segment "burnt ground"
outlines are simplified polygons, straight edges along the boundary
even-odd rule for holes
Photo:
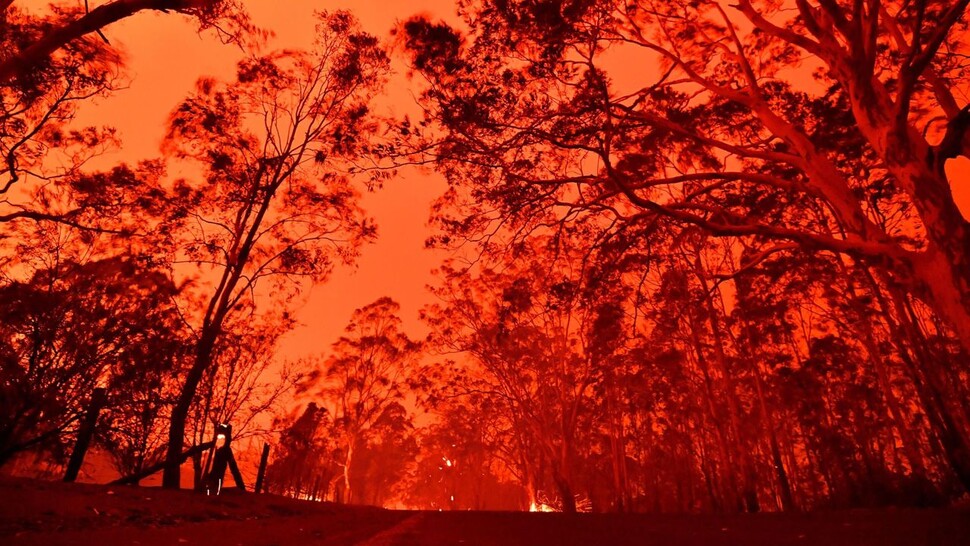
[[[970,546],[970,508],[926,509],[890,509],[818,512],[801,514],[669,515],[579,514],[488,512],[407,512],[299,501],[274,496],[228,493],[215,498],[189,492],[122,486],[71,484],[0,478],[0,545],[84,545],[103,546],[126,545],[158,546],[167,545],[325,546],[348,545],[373,546],[534,546],[626,545],[663,546],[758,545],[893,546],[897,545]]]

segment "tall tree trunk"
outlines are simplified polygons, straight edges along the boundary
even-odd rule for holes
[[[865,349],[890,413],[891,420],[903,443],[903,450],[909,462],[913,474],[924,478],[927,476],[925,464],[919,446],[904,416],[895,392],[892,386],[888,370],[877,345],[875,333],[871,324],[860,308],[863,304],[857,290],[852,274],[847,268],[844,262],[840,258],[839,263],[848,284],[848,293],[856,315],[855,320],[860,339]],[[878,286],[871,286],[872,289],[878,289]]]
[[[629,493],[629,486],[626,459],[622,412],[618,408],[615,381],[612,371],[607,371],[606,408],[609,433],[614,500],[614,510],[621,512],[627,512],[631,510],[631,501]]]
[[[711,372],[699,337],[695,329],[692,325],[690,329],[695,351],[695,360],[701,372],[705,389],[705,399],[711,420],[715,430],[716,441],[719,453],[721,471],[717,473],[719,480],[725,482],[725,487],[721,490],[730,497],[722,500],[735,511],[740,507],[739,489],[735,464],[728,442],[728,434],[726,430],[716,404],[717,397]]]
[[[904,114],[910,112],[910,104],[897,104],[898,100],[913,101],[912,96],[895,96],[879,79],[865,73],[853,57],[844,55],[842,48],[824,48],[817,53],[830,68],[830,72],[844,87],[853,116],[861,133],[882,161],[882,165],[895,179],[910,198],[926,230],[928,246],[917,255],[898,262],[890,259],[887,270],[948,322],[965,349],[970,353],[970,227],[956,204],[941,161],[937,160],[942,150],[931,145]],[[962,143],[967,141],[968,119],[965,111],[950,120],[944,141]],[[959,146],[943,155],[953,157],[968,150]]]
[[[924,335],[917,325],[911,304],[901,289],[890,282],[886,284],[890,299],[886,300],[886,295],[870,272],[866,270],[866,274],[893,335],[901,359],[906,366],[930,425],[931,430],[938,441],[948,464],[966,491],[970,491],[970,442],[965,431],[961,429],[952,415],[935,372],[936,360],[929,349]],[[900,342],[908,339],[908,347]]]
[[[741,474],[742,497],[745,511],[756,512],[760,510],[753,462],[752,457],[747,448],[748,443],[743,436],[740,422],[741,410],[738,401],[737,386],[733,376],[729,371],[724,350],[726,341],[721,328],[718,312],[712,300],[712,293],[701,260],[699,249],[695,257],[695,272],[704,295],[705,312],[712,332],[714,360],[724,387],[733,442],[740,466]]]
[[[970,233],[964,228],[959,231],[960,240],[942,242],[951,248],[947,251],[930,248],[927,252],[927,256],[918,260],[914,268],[923,285],[923,290],[917,291],[915,295],[924,301],[947,322],[966,352],[970,355],[970,266],[967,262],[970,258],[966,253],[970,253]]]
[[[353,503],[353,492],[351,484],[351,466],[354,459],[355,441],[352,437],[348,443],[346,456],[344,461],[343,476],[345,491],[344,503],[349,504]]]
[[[741,342],[727,329],[728,334],[739,348],[744,360],[748,360],[749,370],[754,380],[755,390],[761,422],[767,432],[772,464],[777,482],[780,501],[780,509],[784,511],[792,511],[796,509],[790,481],[780,451],[777,434],[777,425],[773,412],[769,409],[764,392],[764,380],[758,352],[748,341]],[[740,325],[743,331],[752,332],[752,326],[742,312],[740,320]],[[744,339],[750,339],[749,335]]]
[[[560,496],[562,505],[562,511],[566,513],[576,513],[577,507],[573,490],[569,479],[565,476],[559,470],[554,468],[553,473],[553,479]]]
[[[187,375],[176,403],[173,407],[171,415],[166,456],[166,466],[163,472],[162,484],[163,488],[178,489],[181,485],[181,456],[184,445],[184,438],[188,415],[198,387],[205,372],[211,364],[217,335],[217,330],[215,326],[209,325],[201,334],[194,361]]]
[[[525,491],[527,503],[528,503],[527,510],[534,511],[538,509],[538,499],[535,480],[530,469],[523,467],[524,479],[523,487]]]
[[[755,381],[757,399],[762,420],[767,431],[772,463],[778,483],[781,502],[781,511],[792,511],[797,510],[794,499],[790,482],[780,450],[776,430],[776,425],[773,413],[769,410],[765,399],[763,381],[759,367],[755,362],[752,362],[752,370]]]

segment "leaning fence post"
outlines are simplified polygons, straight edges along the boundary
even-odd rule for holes
[[[106,401],[106,390],[102,387],[97,387],[92,391],[92,395],[88,409],[79,428],[75,445],[69,460],[63,480],[67,482],[75,481],[81,468],[87,450],[94,434],[98,416]]]
[[[270,447],[268,443],[264,443],[254,489],[255,494],[261,493],[270,451]]]

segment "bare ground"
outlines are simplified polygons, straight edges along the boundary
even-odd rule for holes
[[[0,482],[0,545],[86,545],[101,546],[224,545],[269,546],[273,545],[446,546],[640,545],[649,546],[771,545],[880,546],[970,546],[970,509],[897,509],[820,512],[801,514],[707,515],[537,514],[501,512],[409,512],[298,501],[274,496],[228,493],[215,498],[188,492],[136,487],[72,484],[3,478]]]

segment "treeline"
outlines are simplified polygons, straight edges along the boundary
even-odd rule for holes
[[[334,360],[319,367],[332,375],[316,379],[329,387],[282,434],[269,475],[272,491],[318,499],[450,509],[547,507],[604,511],[772,511],[867,506],[943,504],[966,494],[969,381],[963,349],[927,310],[869,268],[831,255],[780,252],[743,271],[744,251],[690,229],[679,233],[655,233],[637,253],[625,247],[626,259],[567,245],[560,239],[532,243],[488,267],[445,268],[436,295],[443,302],[424,310],[431,330],[425,364],[416,368],[388,352],[334,347],[342,362],[356,362],[352,375]],[[404,401],[413,400],[433,416],[431,424],[415,428]],[[373,329],[358,339],[391,344],[389,338]],[[362,423],[357,415],[375,415],[372,423]]]

